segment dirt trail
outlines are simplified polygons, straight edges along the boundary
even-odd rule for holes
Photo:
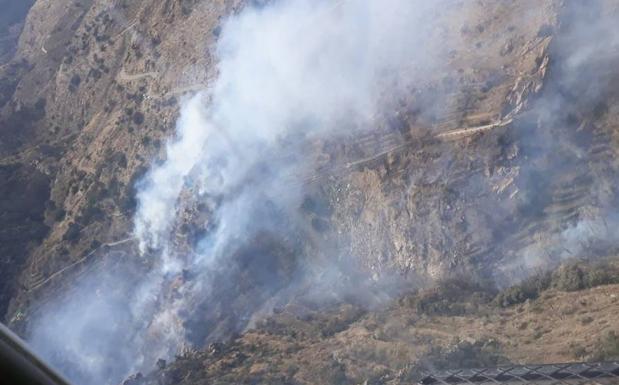
[[[118,75],[118,80],[120,81],[127,82],[134,81],[149,77],[155,79],[158,77],[158,73],[153,71],[134,74],[129,74],[125,72],[124,68],[121,70]]]
[[[88,260],[88,258],[95,254],[96,252],[105,247],[111,247],[116,246],[127,243],[135,239],[133,236],[129,238],[123,239],[115,242],[105,243],[96,248],[90,252],[82,258],[50,275],[46,278],[41,281],[35,283],[25,291],[31,292],[43,286],[52,280],[66,271]]]

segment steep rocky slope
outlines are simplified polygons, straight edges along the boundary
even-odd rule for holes
[[[215,377],[243,361],[252,344],[277,345],[276,352],[304,352],[274,369],[278,376],[288,370],[299,383],[334,382],[334,378],[318,380],[305,373],[320,368],[302,367],[308,357],[326,357],[345,348],[348,334],[358,336],[361,346],[377,344],[366,327],[376,317],[403,323],[409,311],[391,309],[372,314],[362,305],[341,304],[343,298],[356,302],[348,286],[382,287],[372,304],[391,301],[388,295],[409,287],[462,274],[507,286],[536,271],[572,258],[607,256],[616,253],[618,139],[616,98],[618,47],[614,24],[619,12],[618,2],[482,1],[455,1],[434,15],[428,41],[441,43],[435,58],[436,70],[421,69],[424,76],[402,94],[383,91],[383,106],[368,127],[311,142],[302,147],[312,166],[302,174],[282,179],[282,185],[301,186],[306,195],[294,214],[301,223],[289,234],[262,234],[252,243],[234,252],[221,274],[213,278],[215,290],[202,298],[192,298],[193,312],[182,317],[190,332],[189,340],[197,349],[243,331],[289,299],[287,289],[317,283],[297,275],[310,259],[312,273],[340,286],[325,286],[343,309],[323,315],[327,324],[344,317],[343,329],[323,337],[320,308],[291,335],[252,332],[236,340],[244,349],[226,351],[223,359],[201,352],[197,356]],[[174,135],[175,123],[186,97],[211,85],[217,74],[215,51],[223,20],[247,7],[262,7],[269,2],[233,0],[202,1],[192,0],[37,0],[27,15],[14,54],[0,64],[0,217],[4,223],[0,237],[0,312],[12,327],[27,335],[28,323],[58,294],[79,290],[72,284],[92,271],[119,271],[135,278],[148,272],[155,259],[141,258],[132,234],[137,184],[150,165],[166,158],[166,141]],[[209,205],[197,201],[190,187],[185,188],[174,240],[175,247],[190,255],[211,227]],[[430,334],[441,335],[443,325],[477,325],[485,317],[495,317],[479,338],[503,341],[496,323],[521,324],[531,321],[519,312],[507,315],[494,310],[440,323]],[[355,355],[348,350],[342,359],[317,360],[339,374],[360,382],[373,376],[352,364]],[[379,373],[387,367],[392,377],[415,353],[395,343],[380,349],[404,350],[400,363],[372,367]],[[502,354],[515,361],[543,359],[539,352],[504,348]],[[193,272],[169,278],[165,299],[174,298]],[[591,289],[564,300],[602,301],[612,309],[617,304],[599,296],[601,289]],[[270,364],[252,361],[238,370],[266,378]],[[269,320],[294,329],[297,321],[283,313]],[[339,270],[334,278],[319,269],[335,260]],[[527,341],[530,329],[516,329],[514,339]],[[384,84],[398,83],[399,77],[385,73]],[[132,285],[109,289],[121,297]],[[422,59],[409,69],[412,73],[425,63]],[[304,329],[311,329],[307,338],[296,338]],[[569,359],[557,350],[552,359]]]
[[[28,16],[17,54],[5,71],[16,85],[3,109],[3,164],[30,164],[51,178],[45,223],[51,228],[40,246],[33,248],[20,283],[28,291],[70,264],[80,260],[99,245],[127,238],[134,201],[132,186],[152,160],[163,155],[163,144],[172,131],[180,97],[187,91],[205,86],[215,70],[210,52],[217,35],[219,19],[242,6],[231,2],[211,3],[198,2],[97,2],[37,2]],[[441,16],[449,31],[435,31],[454,46],[446,48],[446,70],[435,73],[402,101],[400,111],[388,111],[376,118],[377,126],[361,137],[337,139],[318,146],[319,169],[307,177],[308,201],[329,210],[304,210],[318,237],[329,237],[350,250],[361,264],[375,269],[413,270],[438,276],[470,261],[494,255],[489,245],[497,243],[491,234],[496,223],[509,216],[517,199],[507,199],[519,186],[496,187],[517,177],[517,165],[502,165],[518,155],[518,143],[506,138],[502,148],[493,144],[506,135],[503,127],[472,143],[454,133],[455,143],[435,136],[457,128],[495,123],[523,105],[529,93],[541,84],[547,64],[545,57],[556,12],[553,2],[529,9],[525,4],[475,4]],[[487,212],[505,205],[503,217],[489,219]],[[484,197],[495,189],[501,193],[492,200]],[[352,228],[348,220],[361,215]]]

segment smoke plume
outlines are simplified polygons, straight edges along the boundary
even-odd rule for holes
[[[358,290],[358,284],[351,285],[347,251],[315,238],[300,210],[304,205],[316,211],[329,209],[305,200],[305,180],[312,177],[320,161],[314,158],[313,146],[318,142],[368,131],[383,112],[394,110],[393,102],[435,73],[449,69],[449,46],[440,39],[441,33],[455,26],[444,25],[444,20],[466,20],[464,3],[451,1],[373,0],[326,1],[290,0],[246,8],[224,22],[216,49],[218,75],[211,87],[183,102],[174,137],[169,140],[164,161],[154,164],[137,187],[138,208],[133,223],[139,251],[115,265],[96,268],[76,281],[71,292],[44,307],[39,318],[32,321],[31,343],[40,352],[79,384],[113,384],[131,372],[151,370],[157,358],[170,358],[187,346],[199,347],[245,329],[255,317],[314,283],[312,295],[327,297],[337,285]],[[600,160],[588,163],[575,127],[560,112],[576,110],[580,122],[608,96],[608,71],[603,71],[614,59],[604,53],[617,48],[616,14],[588,9],[584,18],[580,4],[571,4],[563,18],[559,40],[552,42],[552,71],[544,90],[532,102],[527,116],[515,118],[501,140],[517,143],[522,156],[509,161],[515,183],[521,190],[514,200],[491,198],[461,214],[470,217],[468,226],[483,225],[490,234],[477,240],[497,244],[490,252],[494,260],[482,267],[503,279],[524,268],[525,274],[556,259],[584,252],[594,241],[616,245],[616,238],[605,221],[615,222],[615,213],[586,217],[579,206],[570,223],[548,216],[548,222],[562,222],[541,242],[511,235],[539,219],[552,204],[552,190],[574,182],[570,179],[552,184],[568,167],[578,175],[595,175],[585,196],[600,199],[600,208],[612,208],[617,199],[612,187],[605,190],[602,181],[616,169],[600,169]],[[417,185],[438,185],[450,166],[460,166],[455,146],[443,145],[426,172],[410,169],[410,188],[402,187],[402,201],[412,196]],[[434,214],[435,223],[405,223],[424,237],[446,247],[454,243]],[[478,173],[448,193],[493,196],[482,173]],[[444,89],[419,100],[428,113],[439,115],[444,99],[441,93],[455,91],[446,77]],[[379,244],[386,231],[379,230],[360,234],[360,240]],[[439,250],[444,261],[452,250]],[[447,214],[450,205],[439,201]],[[418,247],[427,254],[436,249]]]
[[[112,273],[101,267],[82,277],[67,296],[45,306],[41,317],[33,322],[31,344],[79,384],[109,384],[136,370],[149,370],[157,358],[169,358],[187,345],[200,345],[243,329],[255,313],[265,309],[276,294],[289,292],[308,266],[306,225],[298,213],[303,197],[303,181],[314,166],[310,147],[317,140],[365,129],[379,110],[386,107],[382,93],[397,94],[442,64],[440,46],[427,38],[434,26],[426,21],[446,3],[398,0],[324,1],[296,0],[275,2],[263,7],[248,7],[225,22],[216,49],[218,76],[211,88],[184,101],[174,137],[167,144],[165,161],[153,166],[138,186],[135,231],[140,255],[130,257],[137,261]],[[206,215],[189,219],[185,209],[193,205]],[[192,240],[179,247],[179,238],[193,233]],[[192,230],[182,231],[184,222],[191,222]]]

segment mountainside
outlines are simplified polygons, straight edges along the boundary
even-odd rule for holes
[[[143,345],[104,353],[140,359],[119,368],[78,368],[69,376],[84,381],[142,371],[185,346],[178,360],[141,381],[169,379],[169,383],[405,383],[416,369],[411,363],[445,356],[452,347],[494,353],[485,363],[594,359],[596,338],[583,337],[604,321],[604,332],[619,331],[615,318],[617,285],[591,288],[576,293],[551,290],[539,298],[505,311],[491,303],[497,293],[534,274],[573,259],[595,260],[617,255],[619,139],[618,1],[443,1],[414,7],[414,18],[386,29],[380,22],[411,11],[399,1],[388,0],[379,16],[350,1],[333,1],[291,10],[278,1],[212,0],[36,0],[0,17],[0,276],[0,315],[47,356],[60,356],[46,341],[68,319],[92,335],[91,323],[102,319],[115,326],[109,341],[126,341],[122,328]],[[453,314],[424,314],[411,291],[463,278],[479,284],[467,298],[445,299],[451,303],[475,303],[475,308]],[[552,322],[575,326],[581,342],[566,350],[559,331],[546,330]],[[530,315],[554,313],[532,307],[563,309],[578,301],[596,306],[545,321]],[[74,355],[83,356],[84,336],[62,336]],[[194,152],[187,121],[196,128],[200,155],[187,160]],[[136,308],[124,302],[143,291],[145,300]],[[357,38],[368,38],[368,52],[356,52]],[[256,128],[280,124],[288,128],[255,134]],[[254,50],[236,40],[255,36]],[[291,27],[280,16],[301,14]],[[234,81],[252,83],[252,88],[233,88]],[[540,337],[550,353],[534,348]],[[53,363],[59,367],[74,356],[68,355]],[[211,128],[220,136],[198,136]],[[364,34],[375,30],[385,42]],[[78,308],[90,309],[92,316],[79,315]],[[316,111],[332,113],[322,122]],[[210,187],[221,178],[221,191]]]
[[[584,266],[569,265],[553,273],[549,286],[538,293],[539,297],[501,307],[500,300],[523,287],[515,287],[496,296],[493,292],[465,281],[446,281],[433,288],[406,295],[379,311],[368,311],[353,304],[342,304],[316,310],[308,303],[288,307],[268,318],[241,336],[224,344],[212,344],[202,351],[185,351],[169,363],[160,361],[153,373],[134,375],[125,381],[126,385],[170,383],[175,384],[250,384],[257,383],[280,384],[413,384],[429,371],[500,366],[509,364],[558,363],[588,360],[599,361],[618,359],[619,353],[616,316],[619,285],[591,287],[573,286],[575,273]]]
[[[27,291],[69,264],[81,259],[99,245],[125,238],[130,229],[130,217],[135,204],[132,186],[154,157],[162,156],[162,149],[166,136],[172,133],[179,99],[186,91],[205,85],[211,67],[208,47],[214,40],[219,16],[229,13],[237,5],[225,2],[196,5],[191,2],[85,2],[37,1],[30,11],[21,35],[16,56],[3,67],[2,128],[2,165],[17,170],[9,174],[17,180],[6,188],[21,197],[19,175],[39,172],[49,180],[42,200],[47,202],[45,208],[38,209],[40,224],[48,226],[49,230],[40,245],[30,245],[28,258],[24,252],[17,253],[24,261],[24,272],[19,285]],[[198,42],[193,35],[198,28],[205,31]],[[194,7],[203,8],[202,12],[191,12]],[[15,280],[13,273],[6,278]],[[1,306],[6,312],[5,300]]]

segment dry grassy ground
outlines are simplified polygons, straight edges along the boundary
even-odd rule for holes
[[[127,384],[152,384],[162,381],[169,384],[409,384],[425,370],[492,366],[509,363],[526,364],[618,359],[619,355],[619,285],[617,276],[619,259],[613,258],[598,268],[585,264],[563,266],[544,278],[528,281],[534,286],[547,279],[536,292],[528,291],[531,298],[519,297],[522,302],[508,306],[500,305],[504,296],[528,290],[522,285],[497,292],[466,280],[452,280],[402,297],[379,310],[369,310],[349,304],[334,305],[327,309],[312,309],[312,304],[300,300],[285,307],[242,335],[224,344],[213,343],[204,352],[188,351],[162,369],[145,377],[128,380]],[[610,272],[606,279],[587,281],[603,270]]]

